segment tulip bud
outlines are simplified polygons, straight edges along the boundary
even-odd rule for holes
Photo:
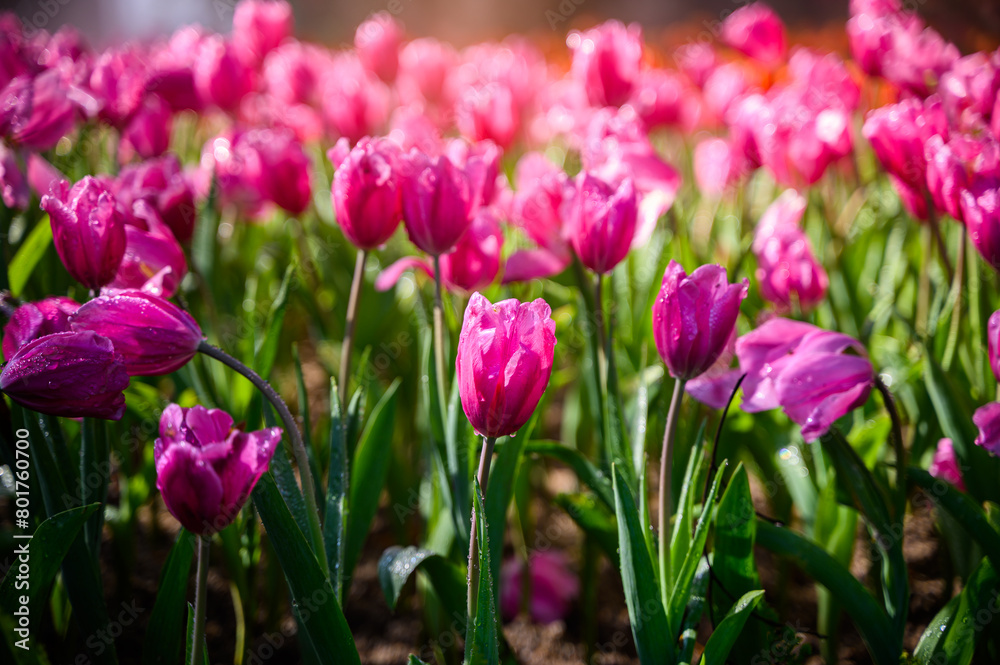
[[[464,412],[477,432],[485,437],[496,437],[513,434],[529,420],[548,384],[554,358],[555,326],[549,305],[541,298],[527,304],[511,299],[492,304],[478,292],[472,295],[466,310],[458,344],[456,367],[459,392]]]
[[[928,470],[933,477],[947,481],[962,491],[967,491],[961,473],[958,460],[955,454],[952,440],[948,438],[941,438],[938,443],[932,462]]]
[[[228,526],[238,515],[260,477],[266,472],[269,462],[281,440],[282,430],[277,427],[251,432],[234,429],[232,417],[224,411],[200,406],[185,408],[171,403],[163,412],[160,422],[160,436],[154,443],[154,457],[157,476],[157,486],[169,511],[188,531],[200,535],[211,535]]]
[[[725,268],[717,265],[702,265],[689,276],[679,264],[672,260],[664,273],[661,290],[652,308],[654,338],[659,353],[672,377],[683,380],[693,379],[708,370],[725,350],[730,339],[734,335],[740,304],[747,294],[749,283],[745,278],[741,283],[728,284]]]
[[[9,361],[20,348],[31,341],[50,334],[70,331],[69,318],[79,307],[78,303],[68,297],[51,297],[37,302],[23,304],[15,310],[4,328],[2,348],[4,358]]]
[[[402,213],[408,235],[413,243],[423,251],[433,256],[441,255],[451,250],[467,229],[471,221],[473,191],[468,176],[446,156],[430,157],[421,152],[414,150],[402,158],[401,189]]]
[[[92,417],[113,420],[120,420],[125,410],[125,399],[122,391],[129,385],[129,378],[120,354],[116,352],[111,341],[93,332],[83,331],[50,334],[31,341],[19,348],[0,373],[0,390],[22,406],[46,414],[65,417]]]
[[[63,263],[72,277],[88,288],[97,289],[113,280],[124,254],[126,242],[123,215],[117,207],[115,198],[106,185],[92,176],[86,176],[71,187],[64,180],[42,199],[41,208],[49,213],[53,234],[53,243]]]
[[[721,27],[722,42],[769,67],[777,66],[784,57],[787,48],[783,22],[770,7],[762,3],[756,2],[739,7],[726,17]]]
[[[73,331],[91,330],[112,340],[115,350],[122,355],[129,375],[136,376],[169,374],[183,366],[195,355],[202,340],[201,330],[191,315],[165,299],[140,291],[127,291],[113,295],[102,296],[87,302],[69,319]]]
[[[336,166],[331,195],[336,214],[337,222],[346,237],[359,249],[372,250],[388,241],[398,227],[402,214],[397,168],[398,150],[392,142],[382,139],[371,139],[365,138],[354,147],[346,158]]]
[[[636,195],[631,178],[625,178],[616,189],[596,177],[584,172],[577,176],[573,192],[564,205],[563,214],[567,224],[570,242],[583,265],[601,275],[611,272],[628,254],[634,237],[638,218],[638,208]]]
[[[806,200],[794,190],[787,190],[763,214],[756,230],[752,247],[759,266],[755,275],[762,297],[786,310],[795,304],[806,312],[824,299],[828,285],[828,277],[822,266],[815,258],[808,238],[798,224],[806,208]]]

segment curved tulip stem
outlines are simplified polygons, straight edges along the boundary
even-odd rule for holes
[[[448,393],[446,384],[447,378],[445,371],[444,324],[444,317],[440,263],[440,256],[434,255],[433,260],[435,287],[435,295],[433,315],[434,335],[433,339],[434,345],[434,356],[437,394],[443,423],[445,423],[448,406],[447,397]]]
[[[203,340],[199,346],[199,352],[218,360],[247,378],[268,400],[276,410],[283,424],[285,432],[291,440],[293,453],[299,470],[303,496],[306,503],[306,511],[313,543],[314,553],[324,573],[329,575],[329,570],[319,517],[315,486],[304,442],[293,417],[284,401],[267,381],[241,362],[220,349]]]
[[[661,454],[659,485],[659,517],[658,550],[661,590],[661,598],[665,605],[669,597],[670,562],[669,553],[672,507],[671,466],[676,426],[679,408],[684,393],[685,379],[676,379],[673,394],[667,417]]]
[[[351,358],[356,318],[367,255],[367,251],[363,249],[358,249],[355,269],[348,301],[344,336],[342,346],[338,388],[340,401],[345,410],[347,406]]]
[[[203,665],[205,656],[203,650],[205,639],[206,611],[207,597],[207,582],[210,547],[210,541],[209,537],[198,535],[196,539],[197,566],[194,610],[195,614],[193,628],[190,665]]]
[[[473,508],[468,569],[469,573],[468,613],[470,619],[474,617],[476,605],[480,573],[478,563],[479,559],[478,538],[478,521],[479,517]],[[477,477],[483,496],[483,502],[485,506],[486,489],[496,437],[484,437],[484,442],[479,463]]]

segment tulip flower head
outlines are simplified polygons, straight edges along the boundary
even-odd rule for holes
[[[721,37],[725,43],[767,66],[776,66],[784,57],[786,49],[786,41],[783,23],[770,7],[762,3],[756,2],[741,6],[726,17],[721,26]]]
[[[410,239],[419,249],[433,256],[438,256],[451,250],[465,232],[471,222],[476,193],[470,176],[471,172],[456,166],[447,155],[431,157],[421,152],[414,150],[404,157],[401,178],[401,198],[404,223]]]
[[[159,430],[160,436],[153,445],[158,488],[169,511],[188,531],[200,535],[210,535],[223,529],[236,518],[259,479],[267,470],[270,460],[281,440],[282,430],[276,427],[253,432],[245,432],[233,428],[233,418],[220,409],[207,409],[201,406],[186,408],[171,403],[162,413]]]
[[[824,299],[828,284],[827,274],[814,255],[808,238],[798,224],[806,208],[806,200],[794,190],[787,190],[763,214],[755,233],[752,249],[758,260],[758,268],[755,275],[763,298],[776,304],[785,311],[795,305],[804,310],[809,310]]]
[[[979,430],[979,435],[975,440],[975,444],[981,446],[995,455],[1000,455],[1000,402],[991,402],[977,409],[973,415],[972,420]]]
[[[638,220],[638,204],[635,190],[631,178],[625,178],[617,188],[588,173],[578,174],[572,193],[564,203],[563,214],[566,221],[571,244],[582,264],[599,275],[608,274],[626,257],[632,245]]]
[[[3,330],[2,350],[4,359],[10,360],[21,347],[31,341],[50,334],[70,331],[69,317],[79,309],[79,304],[68,297],[50,297],[38,302],[21,304],[11,315]]]
[[[945,480],[962,491],[966,490],[960,469],[959,461],[955,453],[952,440],[948,438],[941,438],[938,443],[932,462],[928,470],[933,477]]]
[[[350,241],[360,249],[371,250],[383,245],[393,235],[401,220],[401,203],[398,168],[399,152],[394,143],[384,139],[363,138],[336,167],[331,195],[338,225]]]
[[[555,326],[549,305],[541,298],[529,303],[510,299],[493,304],[477,292],[472,295],[466,310],[458,344],[456,367],[459,392],[464,412],[477,432],[485,437],[496,437],[513,434],[529,420],[548,384],[554,358]]]
[[[578,576],[572,572],[566,556],[560,550],[537,550],[531,553],[527,566],[530,579],[530,596],[528,608],[532,620],[540,624],[546,624],[565,619],[574,600],[578,597],[580,585]],[[524,588],[523,578],[525,571],[524,561],[514,556],[503,563],[500,578],[500,606],[505,621],[514,618],[522,606],[522,596]]]
[[[129,377],[122,358],[109,339],[90,331],[51,333],[30,341],[17,350],[0,372],[0,390],[22,406],[38,412],[61,417],[92,417],[120,421],[125,409],[124,389],[129,385]]]
[[[654,337],[658,351],[672,377],[683,380],[693,379],[707,371],[725,350],[735,332],[735,328],[741,302],[747,295],[749,284],[747,279],[735,284],[728,283],[726,269],[717,265],[702,265],[689,276],[679,264],[672,260],[665,271],[660,292],[652,308]]]
[[[627,27],[618,21],[610,21],[583,33],[571,32],[566,41],[573,52],[572,75],[585,86],[588,98],[594,106],[619,106],[627,101],[639,79],[643,48],[642,30],[638,24],[632,24]]]

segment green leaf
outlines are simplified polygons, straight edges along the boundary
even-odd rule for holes
[[[501,447],[490,474],[486,492],[485,505],[487,523],[489,527],[490,559],[492,564],[491,573],[492,579],[499,580],[507,513],[514,491],[515,479],[521,460],[526,437],[508,437],[505,444]],[[499,616],[499,605],[498,603],[495,610]],[[499,595],[495,599],[499,604]]]
[[[256,372],[267,381],[277,356],[285,314],[288,305],[290,285],[295,275],[295,265],[288,265],[276,296],[269,310],[264,330],[264,336],[258,339],[255,346],[255,354],[254,367]]]
[[[756,540],[757,544],[781,556],[787,557],[817,582],[826,587],[837,600],[855,624],[876,665],[898,665],[901,647],[888,616],[875,599],[853,575],[850,570],[841,565],[822,548],[789,528],[778,527],[758,518]]]
[[[195,542],[194,535],[182,528],[161,573],[155,602],[143,643],[142,656],[143,665],[173,665],[179,660],[181,639],[184,622],[187,589],[191,566],[194,556]]]
[[[467,581],[466,572],[436,552],[411,546],[405,547],[394,546],[385,550],[379,560],[378,569],[379,581],[390,609],[394,610],[401,592],[407,581],[419,570],[425,572],[438,595],[441,599],[449,616],[466,616],[466,593]]]
[[[214,276],[216,241],[218,226],[218,215],[216,206],[218,195],[218,183],[216,175],[213,173],[208,197],[198,212],[198,220],[192,237],[191,254],[191,263],[203,281],[210,286],[213,282]]]
[[[606,410],[607,444],[612,463],[621,467],[624,471],[623,477],[628,481],[631,489],[636,490],[638,483],[631,447],[625,436],[625,428],[622,416],[621,397],[618,384],[618,376],[615,353],[612,344],[612,332],[613,326],[610,326],[606,340],[605,355],[607,362],[607,391],[605,404]]]
[[[321,570],[315,555],[284,502],[270,472],[262,477],[253,492],[253,500],[289,586],[294,612],[313,644],[320,662],[340,665],[347,664],[360,665],[360,660],[353,638],[331,584]]]
[[[676,510],[676,518],[669,545],[669,558],[671,577],[680,569],[691,544],[693,519],[693,508],[699,497],[701,472],[705,459],[700,447],[695,445],[692,449],[688,459],[683,482],[680,493],[680,500]],[[671,581],[660,582],[670,588]]]
[[[922,488],[931,500],[949,513],[983,549],[983,553],[991,559],[994,569],[1000,570],[1000,534],[991,524],[984,510],[969,496],[962,492],[946,481],[935,478],[926,471],[916,467],[909,467],[908,478],[910,482]]]
[[[680,568],[674,575],[673,583],[669,599],[669,607],[667,612],[668,634],[674,638],[679,634],[683,613],[691,595],[690,591],[699,562],[703,557],[709,526],[712,520],[715,501],[727,464],[724,460],[720,465],[709,492],[703,504],[701,513],[691,543]]]
[[[391,455],[392,436],[394,431],[397,390],[402,380],[397,378],[373,409],[354,455],[350,470],[349,504],[350,518],[347,524],[344,558],[343,580],[350,578],[377,510],[379,501],[385,482]]]
[[[331,377],[330,391],[331,421],[329,439],[329,465],[323,529],[324,542],[331,582],[338,600],[343,599],[343,573],[344,553],[348,512],[347,500],[349,484],[349,473],[346,440],[336,380]]]
[[[20,246],[11,260],[8,268],[9,286],[12,295],[16,297],[21,296],[25,287],[35,268],[52,242],[52,231],[48,214],[39,220]]]
[[[701,661],[701,665],[725,665],[731,651],[751,614],[763,596],[764,590],[755,590],[746,593],[737,601],[711,635],[706,645]]]
[[[944,638],[948,629],[952,624],[961,600],[961,594],[952,598],[934,617],[928,625],[916,647],[913,656],[915,661],[920,665],[933,665],[935,654],[939,653],[943,654],[944,646]],[[951,662],[943,655],[938,657],[938,662]]]
[[[950,665],[969,665],[972,661],[977,645],[984,633],[991,630],[990,623],[996,614],[995,607],[999,577],[989,560],[985,558],[968,581],[959,597],[950,620],[942,625],[935,618],[928,630],[936,625],[939,634],[944,627],[943,636],[936,640],[925,631],[915,655],[918,662],[927,664],[946,663]]]
[[[0,608],[12,614],[20,605],[19,596],[28,595],[32,616],[39,616],[39,603],[44,597],[69,550],[87,519],[98,511],[99,505],[95,503],[61,512],[47,519],[39,525],[30,539],[14,539],[14,558],[0,587]],[[27,586],[21,589],[14,588],[20,568],[19,561],[28,561],[28,574],[26,580]],[[21,547],[26,548],[26,555],[21,554]]]
[[[553,502],[567,512],[571,519],[598,544],[615,567],[619,567],[618,544],[618,529],[615,518],[603,504],[597,502],[596,498],[591,494],[579,493],[561,493],[554,498]]]
[[[570,467],[576,474],[579,480],[588,486],[605,504],[610,509],[615,509],[615,500],[611,485],[606,476],[577,450],[556,442],[540,441],[529,441],[525,449],[525,454],[538,454],[555,459]]]
[[[194,627],[195,611],[192,603],[187,604],[188,610],[187,617],[184,662],[191,663],[193,659]],[[209,660],[207,644],[207,636],[203,636],[202,655],[202,665],[209,665]]]
[[[451,500],[450,505],[456,532],[456,537],[464,550],[468,544],[470,525],[469,516],[472,504],[471,491],[472,484],[469,478],[469,439],[468,422],[461,405],[458,381],[454,381],[448,409],[448,420],[446,424],[444,441],[445,447],[445,459]]]
[[[409,657],[407,665],[430,665],[412,653]]]
[[[706,559],[702,559],[692,583],[689,599],[682,624],[681,643],[678,663],[682,665],[688,665],[692,662],[694,650],[697,640],[698,628],[707,603],[706,596],[711,577],[711,569]]]
[[[625,479],[615,465],[613,469],[613,481],[620,553],[620,568],[635,646],[641,663],[646,664],[670,663],[674,661],[673,642],[674,635],[670,633],[652,564],[638,519],[638,511]]]
[[[269,467],[279,491],[299,527],[305,533],[310,533],[306,504],[299,485],[284,443],[287,437],[283,437],[281,442],[276,448]],[[270,406],[265,404],[265,413],[270,419]],[[269,419],[266,426],[273,426]]]
[[[477,479],[474,488],[474,510],[476,515],[477,535],[479,542],[478,552],[479,578],[476,599],[475,616],[470,618],[467,628],[465,661],[467,665],[499,665],[499,637],[490,559],[489,529],[483,504],[483,495]]]
[[[80,489],[83,504],[97,503],[102,504],[106,503],[111,470],[110,451],[107,438],[106,421],[93,418],[84,418],[81,425],[80,476],[81,480]],[[85,525],[83,533],[85,541],[94,561],[98,560],[100,552],[100,543],[104,522],[104,510],[94,512]]]

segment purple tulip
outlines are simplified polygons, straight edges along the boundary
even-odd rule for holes
[[[555,326],[549,305],[541,298],[527,304],[511,299],[492,304],[478,292],[472,295],[466,310],[458,344],[456,367],[459,392],[464,412],[477,432],[485,437],[496,437],[513,434],[529,420],[548,384],[554,358]]]
[[[24,210],[28,207],[31,193],[28,183],[18,163],[16,152],[0,142],[0,199],[8,209]]]
[[[533,621],[540,624],[546,624],[565,619],[579,593],[580,587],[578,576],[572,572],[566,555],[558,550],[538,550],[531,553],[528,563],[530,582],[530,599],[528,603],[528,610]],[[512,557],[503,563],[501,570],[500,589],[500,607],[505,620],[512,620],[522,607],[524,564],[520,558]]]
[[[157,95],[149,95],[131,119],[122,133],[120,152],[123,161],[129,161],[133,153],[145,160],[162,155],[169,147],[172,124],[172,108]]]
[[[146,91],[148,72],[145,54],[140,52],[139,48],[129,43],[121,47],[108,49],[99,55],[89,75],[88,86],[90,94],[94,97],[99,105],[98,118],[117,128],[122,128],[126,125],[142,104]]]
[[[799,224],[806,207],[806,199],[791,189],[780,196],[763,214],[755,232],[752,248],[758,262],[758,268],[755,274],[763,298],[778,305],[780,309],[786,310],[796,305],[805,311],[810,309],[824,299],[828,285],[827,274],[814,255],[808,238]]]
[[[277,427],[251,432],[234,429],[232,417],[224,411],[197,406],[185,408],[171,403],[163,412],[160,422],[160,436],[154,443],[154,457],[157,476],[157,486],[169,511],[188,531],[200,535],[211,535],[228,526],[238,515],[260,477],[265,473],[282,435],[282,430]]]
[[[70,98],[70,90],[62,72],[56,69],[47,69],[33,78],[24,75],[13,79],[0,93],[0,136],[5,135],[13,143],[35,151],[49,150],[64,136],[70,132],[77,118],[77,108]]]
[[[672,259],[664,274],[661,289],[652,309],[654,338],[659,353],[672,377],[682,380],[693,379],[708,370],[725,350],[735,333],[740,304],[747,294],[749,283],[745,278],[741,283],[729,284],[725,269],[717,265],[702,265],[689,276],[680,265]]]
[[[281,0],[243,0],[237,4],[233,17],[233,44],[237,52],[246,63],[254,65],[261,62],[270,51],[276,48],[286,39],[291,36],[293,27],[293,13],[290,4]]]
[[[967,491],[962,477],[958,458],[955,453],[952,440],[948,438],[941,438],[938,443],[932,462],[928,470],[933,477],[945,480],[953,485],[961,491]]]
[[[34,303],[24,303],[15,310],[3,330],[2,352],[5,359],[10,360],[20,348],[31,341],[50,334],[70,331],[69,318],[79,307],[78,303],[67,297],[51,297]]]
[[[331,194],[338,224],[346,237],[359,249],[372,250],[387,242],[399,225],[402,216],[398,169],[399,149],[389,140],[363,138],[336,167]]]
[[[618,21],[609,21],[583,33],[571,32],[567,38],[567,43],[573,52],[571,72],[574,78],[584,85],[589,101],[596,106],[619,106],[627,101],[639,79],[643,48],[642,32],[639,24],[632,24],[627,27]]]
[[[566,221],[570,242],[583,265],[601,275],[611,272],[628,254],[635,235],[638,218],[638,203],[632,180],[626,177],[616,189],[602,180],[584,171],[576,177],[572,194],[564,203],[563,215]]]
[[[401,159],[401,197],[403,218],[409,238],[419,249],[433,256],[444,254],[452,249],[470,225],[473,211],[473,186],[466,172],[457,166],[445,155],[431,157],[414,149]]]
[[[387,86],[377,77],[363,66],[357,55],[353,53],[342,53],[334,58],[331,64],[327,65],[320,82],[321,105],[325,121],[332,133],[346,138],[355,143],[366,136],[374,135],[385,123],[389,115],[390,92]]]
[[[1000,382],[1000,309],[991,315],[988,321],[987,333],[988,353],[990,366],[998,382]]]
[[[961,192],[967,188],[969,177],[964,163],[972,157],[977,145],[976,141],[957,138],[947,142],[939,135],[933,135],[925,143],[925,156],[927,163],[927,185],[935,206],[940,210],[945,211],[957,220],[961,220]]]
[[[137,214],[153,221],[148,231],[132,225],[126,226],[126,251],[115,278],[107,287],[105,291],[141,290],[167,299],[174,295],[187,271],[187,262],[183,251],[171,232],[158,218],[147,201],[139,200],[133,205],[140,210]]]
[[[1000,402],[991,402],[977,409],[973,415],[972,420],[979,430],[979,435],[975,440],[975,444],[979,445],[995,455],[1000,455]]]
[[[144,222],[131,215],[136,201],[143,200],[149,203],[179,242],[187,242],[192,236],[197,216],[193,187],[187,175],[182,172],[180,162],[175,155],[169,154],[156,159],[149,160],[123,168],[115,183],[115,195],[121,208],[133,217],[127,222],[149,230]]]
[[[721,26],[721,38],[726,44],[769,67],[774,67],[783,59],[787,48],[784,26],[781,20],[769,6],[759,2],[756,2],[739,7],[726,17]]]
[[[163,298],[140,291],[127,291],[112,295],[101,296],[86,303],[69,319],[74,331],[91,330],[112,340],[116,351],[122,355],[129,375],[139,376],[168,374],[182,367],[195,355],[202,340],[200,327],[190,314]]]
[[[239,106],[244,96],[252,90],[254,85],[254,71],[240,59],[233,45],[217,34],[204,39],[200,44],[199,55],[194,64],[195,83],[199,94],[206,104],[213,104],[225,111],[235,111]]]
[[[53,188],[51,193],[42,198],[41,208],[49,213],[53,234],[53,242],[60,257],[71,276],[89,289],[98,289],[113,280],[123,257],[126,243],[124,218],[118,207],[114,196],[106,185],[92,176],[86,176],[71,187],[64,180]]]
[[[995,174],[975,174],[969,189],[961,191],[961,214],[971,240],[984,259],[995,269],[1000,271],[1000,178]]]
[[[120,420],[125,411],[125,399],[122,391],[129,385],[129,378],[121,357],[109,339],[89,331],[50,334],[28,342],[17,351],[0,373],[0,389],[18,404],[41,413],[65,417],[93,417],[114,420]]]

